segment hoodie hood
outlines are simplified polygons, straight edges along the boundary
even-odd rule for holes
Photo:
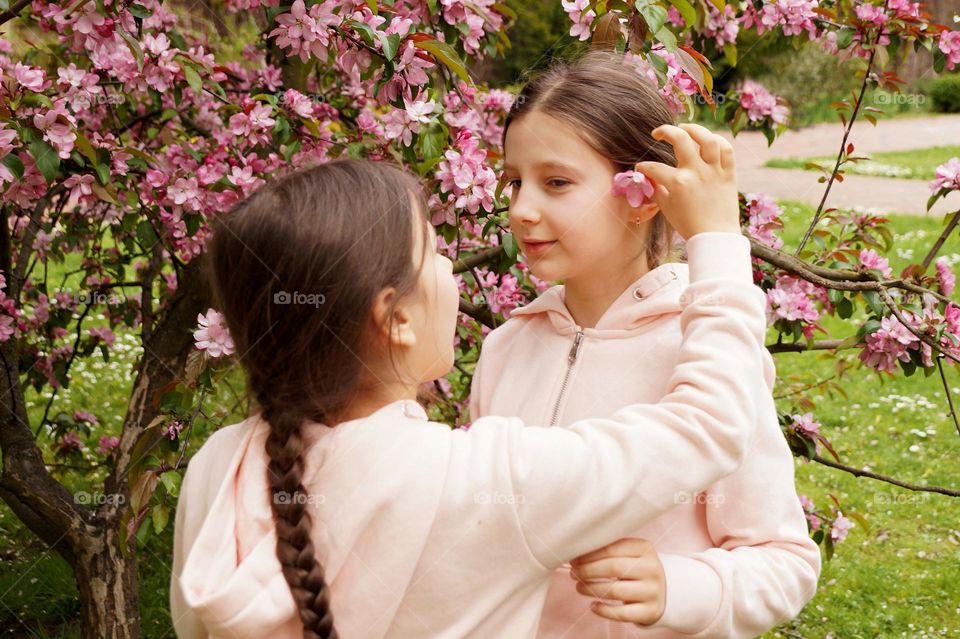
[[[613,302],[594,327],[584,331],[595,336],[601,336],[606,331],[620,332],[633,330],[661,316],[681,313],[680,296],[689,284],[689,268],[686,263],[676,262],[661,265],[649,271],[631,284]],[[533,301],[511,313],[511,318],[545,314],[560,333],[573,333],[579,329],[565,303],[565,285],[556,285],[546,291]]]
[[[244,424],[245,432],[228,465],[196,539],[185,562],[180,582],[185,602],[194,611],[213,637],[246,637],[289,636],[283,626],[295,630],[299,623],[295,602],[282,572],[276,553],[277,539],[264,478],[263,456],[256,453],[262,451],[266,428],[258,428],[260,419],[251,416]],[[259,539],[249,548],[243,548],[245,539]],[[262,477],[253,476],[257,470]]]
[[[396,441],[398,427],[408,424],[421,429],[429,422],[424,408],[414,400],[398,400],[365,417],[338,424],[336,428],[305,428],[303,485],[314,502],[307,502],[313,519],[311,530],[315,555],[322,565],[330,591],[331,607],[341,637],[385,637],[399,608],[421,556],[438,508],[444,482],[422,483],[423,470],[441,478],[447,468],[446,439],[435,439],[429,451],[423,438],[405,437]],[[199,464],[189,489],[197,507],[206,506],[192,544],[178,579],[184,602],[212,638],[247,639],[301,639],[303,632],[298,610],[276,555],[277,539],[265,469],[270,465],[265,446],[270,426],[256,415],[211,436],[227,435],[204,457],[201,449],[190,462]],[[369,491],[371,469],[398,466],[397,458],[418,459],[417,464],[399,465],[407,474],[398,471],[376,491]]]

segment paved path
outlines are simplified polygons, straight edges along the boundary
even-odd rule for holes
[[[817,207],[826,185],[818,182],[819,173],[805,170],[768,168],[763,166],[767,160],[775,158],[823,156],[836,157],[844,130],[839,122],[835,124],[823,124],[785,133],[768,148],[766,139],[760,132],[743,132],[731,139],[736,150],[739,187],[744,192],[760,191],[778,198],[803,201]],[[960,115],[943,115],[919,118],[902,118],[879,121],[876,127],[858,117],[848,141],[855,145],[855,153],[868,155],[882,151],[904,150],[942,145],[960,145]],[[843,183],[834,181],[825,207],[851,208],[856,206],[882,213],[900,213],[925,216],[930,193],[927,180],[909,180],[871,176],[845,175]],[[960,193],[955,192],[937,203],[928,215],[939,216],[960,208]]]

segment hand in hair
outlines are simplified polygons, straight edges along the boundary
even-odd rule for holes
[[[678,164],[675,168],[659,162],[647,161],[637,163],[636,169],[655,182],[654,199],[675,230],[685,239],[702,232],[729,232],[740,233],[739,206],[733,148],[727,140],[697,124],[682,124],[678,126],[663,125],[653,130],[652,135],[655,139],[665,141],[673,146]]]
[[[653,545],[645,539],[625,538],[581,556],[571,562],[571,576],[577,580],[576,588],[579,593],[600,599],[621,601],[620,605],[594,601],[590,607],[595,614],[608,619],[645,625],[653,624],[662,617],[666,604],[666,575],[662,564]]]

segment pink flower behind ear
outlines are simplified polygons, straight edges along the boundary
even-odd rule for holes
[[[206,350],[211,357],[215,358],[227,355],[231,355],[234,351],[235,345],[224,322],[222,315],[213,309],[209,309],[206,315],[198,314],[199,329],[194,331],[195,347],[201,350]]]
[[[614,176],[612,194],[616,196],[625,196],[632,207],[636,207],[640,206],[647,201],[651,200],[654,193],[654,188],[653,184],[643,173],[633,170],[618,173]]]

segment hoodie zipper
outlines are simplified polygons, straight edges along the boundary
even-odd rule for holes
[[[576,361],[581,344],[584,336],[584,332],[578,328],[574,341],[567,358],[568,363],[559,394],[555,403],[550,423],[551,426],[557,425],[560,405],[567,387],[573,366]]]

